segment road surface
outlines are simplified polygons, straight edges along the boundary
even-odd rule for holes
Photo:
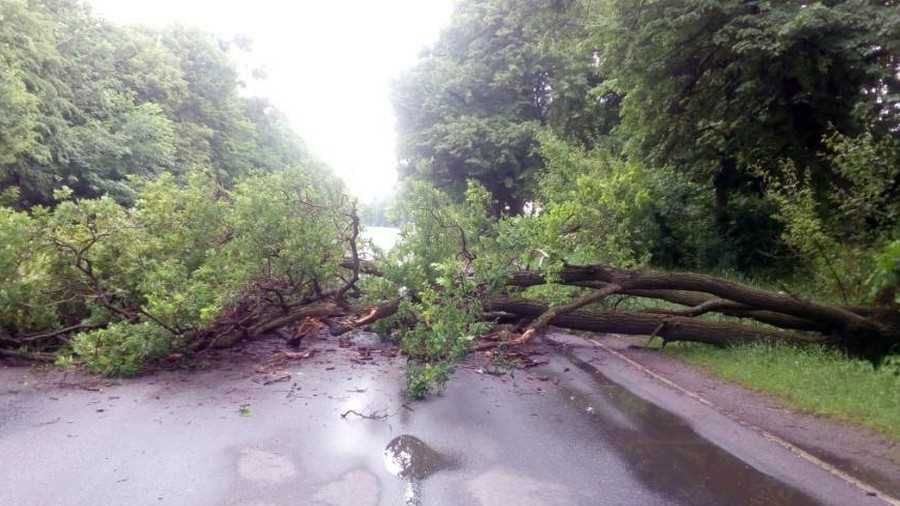
[[[363,335],[347,348],[325,340],[306,344],[311,357],[285,361],[274,341],[222,353],[199,371],[163,371],[146,377],[110,383],[81,375],[0,368],[0,505],[30,506],[109,505],[513,505],[883,505],[887,503],[804,460],[748,428],[654,380],[601,349],[585,345],[553,350],[531,358],[548,363],[499,376],[476,361],[460,367],[445,393],[424,402],[410,403],[403,397],[402,358]]]

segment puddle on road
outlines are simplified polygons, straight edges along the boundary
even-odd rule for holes
[[[384,451],[384,460],[385,466],[389,473],[407,481],[407,485],[404,495],[405,506],[417,506],[421,504],[421,481],[438,471],[449,467],[450,461],[444,456],[433,449],[420,439],[410,435],[401,435],[389,442]]]
[[[820,503],[805,493],[757,469],[700,435],[684,419],[642,398],[608,378],[572,353],[568,353],[568,358],[576,367],[589,374],[594,384],[591,394],[560,388],[573,407],[588,414],[595,420],[611,450],[619,455],[638,479],[648,488],[667,496],[673,503],[702,505],[711,504],[740,504],[774,506],[812,506]]]

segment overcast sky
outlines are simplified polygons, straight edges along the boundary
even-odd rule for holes
[[[449,21],[453,0],[141,0],[90,0],[97,14],[116,23],[164,26],[176,23],[200,28],[226,36],[245,33],[253,40],[253,65],[265,68],[269,77],[263,82],[252,84],[251,93],[266,96],[284,113],[315,155],[327,163],[344,178],[352,192],[365,200],[387,193],[396,181],[396,166],[394,121],[390,98],[390,83],[402,70],[411,66],[422,49],[434,42],[440,31]]]

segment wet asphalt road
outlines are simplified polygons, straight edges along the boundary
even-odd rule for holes
[[[375,351],[366,362],[355,348],[342,349],[325,340],[311,346],[320,352],[310,358],[265,367],[273,350],[259,349],[257,357],[225,356],[217,366],[199,372],[171,371],[100,387],[88,380],[36,373],[20,368],[0,368],[0,505],[255,505],[680,505],[853,505],[884,504],[773,444],[755,432],[658,383],[598,349],[569,338],[561,338],[574,346],[567,351],[540,356],[549,363],[501,377],[480,373],[478,363],[460,368],[445,393],[426,402],[408,403],[402,395],[402,359]]]

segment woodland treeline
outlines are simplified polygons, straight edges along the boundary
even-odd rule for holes
[[[418,271],[402,264],[401,286],[448,285],[412,304],[411,313],[428,316],[412,343],[438,337],[428,330],[459,317],[452,334],[479,335],[482,304],[473,303],[466,316],[439,309],[454,299],[487,301],[487,310],[538,319],[515,330],[529,337],[549,322],[588,329],[722,343],[750,340],[828,341],[877,361],[897,345],[897,289],[900,273],[900,6],[893,0],[808,1],[680,0],[488,0],[460,2],[450,26],[395,87],[401,168],[409,187],[401,205],[412,219],[396,258],[426,258]]]
[[[399,341],[410,360],[410,392],[420,394],[447,379],[455,360],[474,348],[520,343],[542,333],[548,324],[724,345],[755,340],[833,345],[878,363],[900,344],[900,58],[900,8],[894,0],[795,2],[684,0],[462,0],[442,36],[395,85],[393,99],[398,119],[401,190],[388,217],[379,205],[363,211],[365,221],[404,223],[401,243],[390,252],[364,258],[357,207],[327,170],[315,162],[269,104],[240,96],[240,78],[228,54],[247,49],[247,40],[222,41],[195,31],[115,27],[99,20],[76,1],[1,0],[0,38],[0,214],[0,353],[84,364],[111,375],[136,372],[148,361],[251,338],[297,322],[325,322],[334,334],[369,325]]]
[[[897,135],[900,124],[900,83],[898,79],[898,18],[900,7],[893,1],[692,1],[525,0],[461,2],[450,27],[416,67],[398,82],[394,100],[399,119],[403,173],[431,182],[459,202],[471,180],[485,187],[494,199],[493,214],[517,215],[529,207],[586,188],[588,179],[618,186],[638,254],[649,254],[654,265],[686,268],[789,271],[814,257],[811,251],[796,252],[792,232],[800,211],[815,212],[823,232],[849,245],[877,246],[894,231],[897,196]],[[805,196],[782,203],[778,195]]]

